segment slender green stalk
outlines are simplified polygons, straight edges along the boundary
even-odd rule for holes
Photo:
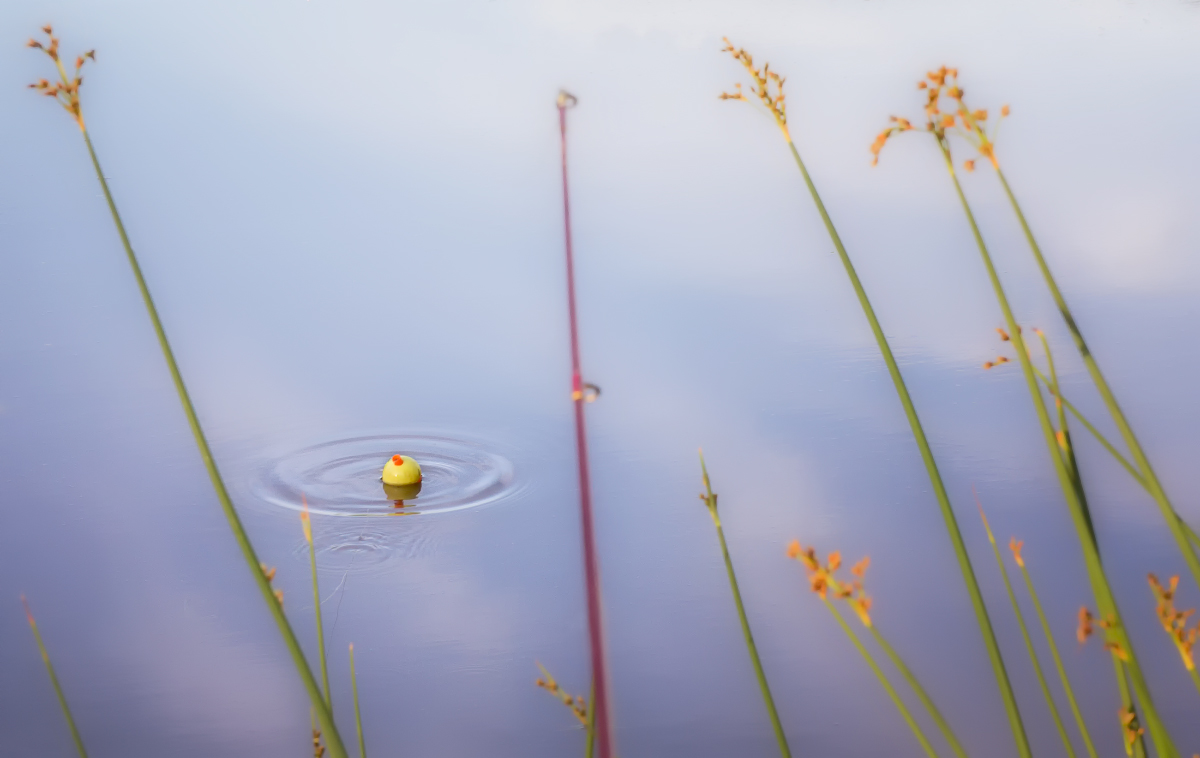
[[[982,506],[976,494],[976,501],[979,506],[980,514],[1009,599],[1042,692],[1057,730],[1063,743],[1066,754],[1071,758],[1075,757],[1075,751],[1049,687],[1015,594],[1013,590],[1000,552]]]
[[[1101,617],[1112,621],[1107,633],[1111,642],[1119,646],[1127,655],[1130,680],[1144,711],[1146,723],[1160,758],[1176,758],[1179,754],[1154,706],[1135,652],[1120,616],[1119,609],[1102,567],[1098,547],[1086,502],[1079,480],[1065,458],[1041,395],[1025,343],[980,230],[957,177],[944,131],[938,130],[935,135],[958,198],[966,216],[1002,312],[1034,404],[1043,434],[1080,541],[1090,581]]]
[[[1076,699],[1045,613],[1023,558],[1017,561],[1032,603],[1038,616],[1041,627],[1074,718],[1090,758],[1098,758],[1091,736]]]
[[[788,135],[787,143],[847,274],[884,360],[922,458],[962,574],[993,670],[1019,754],[1023,758],[1032,758],[1029,743],[995,633],[968,553],[948,495],[930,445],[893,353],[858,275],[796,147]]]
[[[1058,395],[1067,410],[1079,420],[1092,435],[1129,474],[1140,485],[1149,491],[1149,486],[1143,476],[1071,402],[1063,395]],[[1200,534],[1180,516],[1176,515],[1180,525],[1188,539],[1193,543],[1196,548],[1200,548]],[[1054,395],[1055,390],[1050,381],[1041,371],[1034,367],[1035,373]]]
[[[278,627],[314,708],[332,758],[348,758],[330,710],[325,703],[298,641],[282,608],[261,568],[260,562],[229,495],[209,446],[140,267],[129,240],[87,131],[81,127],[81,131],[111,214],[131,267],[193,435],[216,495],[253,577]]]
[[[366,754],[365,749],[365,743],[362,726],[357,685],[353,643],[349,643],[349,661],[353,698],[357,736],[360,754],[360,758],[365,758]]]
[[[937,754],[906,705],[870,653],[858,638],[848,623],[842,616],[831,600],[825,598],[824,603],[847,636],[867,663],[888,695],[891,699],[910,728],[926,754],[932,758],[937,758]]]
[[[997,164],[996,173],[1015,213],[1038,266],[1093,381],[1145,480],[1146,487],[1158,506],[1192,574],[1194,580],[1200,587],[1200,559],[1189,543],[1187,534],[1179,522],[1176,512],[1123,412],[1087,344],[1044,257],[1019,204],[1005,176]]]
[[[595,691],[594,679],[590,685],[589,698],[587,702],[587,722],[585,726],[586,741],[585,746],[585,758],[593,758],[595,746],[595,709],[594,705]]]
[[[301,522],[309,553],[313,591],[315,619],[324,697],[326,705],[332,712],[332,703],[326,656],[318,578],[317,566],[310,514],[307,505],[306,499],[302,494],[303,504],[303,509],[301,513]]]
[[[967,754],[945,718],[921,684],[888,641],[887,641],[873,624],[868,628],[876,642],[909,685],[927,710],[956,756],[960,758],[966,758]]]
[[[717,502],[718,497],[712,490],[702,451],[700,453],[703,482],[706,492],[700,496],[704,502],[715,525],[743,634],[781,754],[785,758],[789,758],[791,753],[759,656],[745,611],[739,588],[718,512]]]
[[[34,617],[24,595],[20,595],[20,599],[25,611],[28,622],[32,631],[42,659],[58,701],[62,710],[74,744],[81,758],[87,758],[87,752],[81,738],[55,671]]]

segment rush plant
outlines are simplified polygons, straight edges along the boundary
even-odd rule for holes
[[[1114,656],[1123,698],[1123,713],[1136,715],[1134,704],[1123,688],[1126,674],[1157,752],[1163,758],[1173,758],[1178,752],[1155,706],[1141,666],[1122,619],[1118,605],[1101,562],[1099,548],[1083,485],[1065,429],[1056,429],[1044,400],[1030,354],[991,255],[957,175],[950,137],[987,120],[986,111],[969,111],[963,103],[963,92],[958,83],[956,69],[944,67],[929,73],[917,86],[925,94],[924,125],[918,126],[907,119],[893,116],[890,125],[880,133],[872,147],[876,162],[883,147],[896,133],[919,132],[931,136],[939,150],[986,271],[1007,329],[1000,330],[1002,339],[1012,342],[1042,433],[1079,540],[1094,598],[1104,623],[1106,647]],[[1172,520],[1178,527],[1178,521],[1172,513]]]
[[[784,90],[785,78],[765,64],[760,68],[755,66],[752,56],[744,49],[734,47],[726,37],[724,50],[745,68],[752,81],[748,96],[739,83],[733,93],[722,93],[721,99],[761,104],[775,121],[797,166],[847,275],[885,363],[921,456],[961,572],[1002,699],[1019,757],[1031,758],[1028,739],[994,630],[948,494],[920,419],[892,350],[857,272],[792,138],[788,122]]]
[[[28,47],[41,51],[49,57],[56,69],[57,81],[42,79],[29,86],[34,90],[57,101],[71,117],[80,131],[148,314],[189,425],[218,500],[255,582],[279,630],[313,706],[332,758],[346,758],[346,753],[332,716],[283,609],[281,595],[277,595],[256,553],[229,494],[195,410],[145,278],[118,211],[111,191],[101,167],[82,113],[80,95],[83,66],[90,61],[95,62],[95,51],[89,51],[75,58],[73,72],[69,74],[59,53],[59,41],[49,24],[42,28],[46,41],[29,40]]]

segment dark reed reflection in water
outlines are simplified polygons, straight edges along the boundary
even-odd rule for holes
[[[826,756],[918,755],[901,721],[783,552],[790,538],[871,561],[872,614],[932,692],[974,757],[1003,756],[1009,738],[952,555],[902,415],[849,291],[768,123],[749,141],[746,114],[720,107],[730,70],[716,51],[725,32],[766,51],[789,76],[795,131],[897,350],[950,490],[1039,756],[1059,749],[969,497],[975,483],[999,539],[1020,538],[1088,719],[1115,731],[1107,661],[1070,640],[1087,584],[1017,373],[978,368],[995,357],[997,318],[936,165],[895,152],[891,171],[870,173],[868,146],[881,117],[907,107],[916,77],[949,58],[971,74],[981,100],[1013,101],[1005,164],[1079,317],[1180,510],[1198,520],[1195,480],[1200,273],[1194,259],[1200,153],[1186,118],[1145,121],[1166,95],[1194,92],[1196,18],[1188,8],[1142,3],[882,6],[690,9],[478,4],[424,12],[314,1],[252,10],[230,3],[103,12],[81,3],[5,5],[3,29],[35,28],[52,9],[63,32],[101,53],[89,79],[89,120],[223,472],[310,656],[316,655],[306,550],[295,506],[301,491],[310,499],[337,716],[351,734],[346,644],[354,642],[367,745],[373,755],[562,756],[582,744],[576,722],[533,684],[539,659],[570,692],[586,692],[585,638],[562,298],[553,95],[565,83],[580,95],[573,169],[585,370],[605,391],[588,412],[621,755],[770,755],[774,749],[708,517],[697,499],[696,446],[704,445],[756,642],[795,753]],[[217,509],[72,129],[21,88],[33,66],[15,44],[0,48],[0,92],[0,314],[0,610],[0,732],[15,755],[65,755],[71,747],[16,596],[27,593],[84,738],[95,756],[304,755],[308,706]],[[1194,693],[1155,621],[1145,575],[1183,572],[1152,505],[1088,438],[1076,433],[1106,561],[1169,723],[1185,750],[1200,744]],[[977,176],[965,179],[1023,322],[1046,330],[1060,355],[1066,394],[1098,422],[1104,417],[999,197]],[[374,468],[408,441],[456,440],[454,451],[430,445],[430,479],[485,506],[436,512],[437,490],[420,493],[417,518],[353,518],[342,513],[388,512]],[[445,76],[473,82],[471,120],[418,61],[444,61]],[[380,98],[358,87],[363,71],[401,69],[406,96]],[[1072,95],[1021,88],[1049,69],[1062,72]],[[647,70],[664,72],[676,87],[642,93]],[[269,93],[247,71],[280,73]]]

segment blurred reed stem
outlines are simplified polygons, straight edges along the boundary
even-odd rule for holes
[[[326,706],[332,711],[331,693],[329,681],[323,630],[323,625],[316,558],[310,514],[305,496],[302,493],[303,509],[300,516],[303,530],[309,553],[313,592],[315,619],[324,697]]]
[[[1154,705],[1145,679],[1103,568],[1089,510],[1077,471],[1069,462],[1069,447],[1065,452],[1060,446],[1043,399],[1027,348],[989,252],[956,173],[944,129],[937,128],[933,133],[980,254],[1002,313],[1036,411],[1039,423],[1081,544],[1086,566],[1100,617],[1112,620],[1106,636],[1126,655],[1131,684],[1143,709],[1147,726],[1160,758],[1176,758],[1179,754]]]
[[[1067,410],[1077,419],[1126,471],[1138,484],[1149,491],[1149,487],[1144,477],[1070,401],[1060,391],[1056,391],[1057,382],[1052,385],[1050,380],[1035,366],[1034,371],[1050,392],[1060,399]],[[1200,548],[1200,534],[1180,516],[1176,515],[1182,529],[1189,540],[1194,544],[1196,548]]]
[[[866,662],[910,728],[926,754],[932,758],[939,758],[919,725],[906,705],[866,647],[862,643],[831,600],[827,598],[823,598],[824,603],[847,636]]]
[[[1088,346],[1045,259],[1025,216],[1002,170],[995,162],[996,174],[1014,211],[1037,264],[1092,379],[1144,479],[1145,487],[1155,501],[1198,587],[1200,587],[1200,559],[1189,543],[1187,532],[1183,527],[1158,478]]]
[[[952,750],[958,758],[967,758],[967,753],[945,718],[914,674],[891,645],[878,630],[873,623],[868,628],[876,642],[909,685],[927,710],[935,724],[939,729]]]
[[[1038,618],[1045,638],[1078,729],[1090,758],[1098,758],[1091,736],[1076,699],[1042,605],[1023,559],[1016,561]]]
[[[282,636],[314,708],[332,758],[348,758],[330,710],[323,699],[300,645],[269,582],[264,574],[258,557],[228,493],[202,428],[136,256],[133,250],[88,133],[81,123],[80,128],[94,168],[165,359],[182,406],[216,495],[253,577]]]
[[[1056,728],[1063,743],[1065,751],[1069,758],[1074,758],[1075,752],[1068,734],[1047,682],[1018,602],[1010,582],[1005,565],[981,503],[976,494],[976,500],[987,536],[998,567],[1024,642],[1041,690],[1046,702]]]
[[[717,495],[713,493],[702,450],[700,456],[703,482],[706,492],[700,496],[706,506],[715,526],[735,603],[746,644],[781,754],[785,758],[790,758],[791,753],[759,656],[748,621],[718,512]]]
[[[42,659],[58,701],[63,713],[76,749],[81,758],[87,758],[87,753],[46,648],[35,619],[23,593],[20,598],[30,627],[32,631]]]
[[[349,645],[349,661],[353,698],[357,736],[360,754],[360,758],[365,758],[365,743],[362,726],[356,677],[356,673],[354,653],[354,646],[351,642]]]

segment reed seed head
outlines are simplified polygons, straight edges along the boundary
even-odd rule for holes
[[[865,593],[863,580],[870,563],[869,557],[865,557],[851,568],[852,580],[848,582],[839,581],[835,575],[842,562],[840,551],[835,551],[830,553],[825,564],[821,564],[814,547],[802,548],[796,539],[788,545],[787,556],[802,563],[806,568],[810,584],[810,590],[826,601],[830,593],[835,598],[845,601],[852,609],[866,627],[870,628],[873,623],[869,612],[873,604],[872,598]]]
[[[979,155],[989,160],[994,167],[999,168],[994,149],[995,130],[999,120],[994,121],[990,134],[987,128],[989,115],[986,109],[970,110],[965,101],[965,92],[959,82],[957,69],[943,66],[936,70],[927,72],[925,78],[917,84],[917,89],[924,92],[925,125],[922,130],[931,133],[948,153],[949,147],[948,134],[953,133],[963,138],[976,149]],[[905,120],[892,116],[891,121],[897,124],[880,133],[871,147],[873,156],[872,165],[877,165],[880,152],[891,136],[897,133],[912,130],[911,124],[908,128],[901,128],[897,125]],[[964,163],[964,168],[969,172],[975,169],[975,160]],[[1009,109],[1007,105],[1001,109],[1001,119],[1009,114]]]
[[[325,752],[325,748],[322,744],[322,733],[318,727],[314,726],[312,729],[313,751],[314,758],[322,758]]]
[[[580,723],[586,726],[588,722],[587,701],[581,696],[573,696],[563,691],[550,673],[540,662],[536,662],[544,677],[536,679],[535,685],[544,689],[565,705],[573,714]]]
[[[1133,756],[1134,746],[1144,733],[1144,729],[1140,725],[1136,712],[1132,706],[1123,706],[1118,709],[1118,717],[1121,725],[1126,755]]]
[[[787,120],[784,86],[786,78],[770,70],[770,63],[764,63],[761,69],[755,66],[751,55],[744,48],[735,48],[726,36],[722,52],[728,53],[745,68],[753,81],[750,87],[751,94],[759,100],[770,112],[787,140],[791,141]],[[719,97],[723,100],[737,100],[753,102],[743,91],[741,84],[737,82],[734,93],[723,92]]]
[[[1175,607],[1175,597],[1179,579],[1178,575],[1172,576],[1165,587],[1152,572],[1147,576],[1151,589],[1156,598],[1156,614],[1164,630],[1171,638],[1176,647],[1186,668],[1190,671],[1195,670],[1194,648],[1200,637],[1200,622],[1188,628],[1188,621],[1195,613],[1194,608],[1182,612]]]
[[[45,43],[31,38],[27,43],[27,47],[44,52],[54,63],[60,80],[53,83],[43,78],[28,86],[48,97],[54,98],[70,114],[82,131],[85,129],[79,95],[82,82],[81,70],[87,60],[95,61],[95,51],[91,50],[76,57],[73,75],[69,76],[60,59],[58,38],[54,36],[52,26],[48,24],[41,29],[49,37]]]
[[[269,567],[264,563],[260,563],[260,569],[268,584],[272,583],[276,575],[277,569],[276,567]],[[272,587],[274,597],[282,607],[283,601],[283,591]]]
[[[1014,537],[1010,538],[1009,547],[1013,555],[1014,560],[1019,567],[1024,568],[1025,566],[1024,560],[1022,555],[1023,541],[1019,541]]]
[[[1078,622],[1076,636],[1080,644],[1085,644],[1090,637],[1094,634],[1094,616],[1086,606],[1082,606],[1079,611],[1078,616]]]

